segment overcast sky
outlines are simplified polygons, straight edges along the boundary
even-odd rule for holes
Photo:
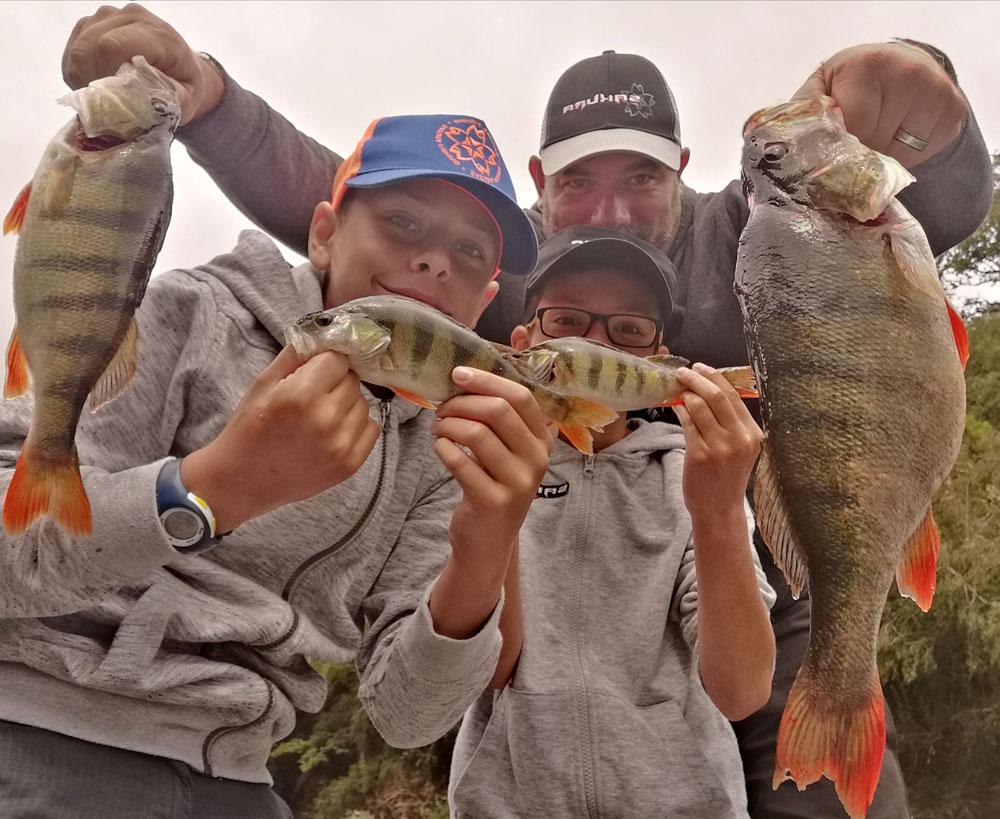
[[[699,191],[717,190],[738,173],[741,124],[756,108],[787,98],[822,59],[849,45],[906,36],[929,42],[950,54],[991,150],[1000,149],[1000,2],[443,2],[332,3],[286,2],[149,2],[144,5],[173,25],[195,49],[210,52],[244,86],[260,94],[302,130],[342,153],[351,149],[368,122],[377,116],[407,113],[467,113],[482,117],[492,129],[514,178],[521,205],[530,205],[535,197],[526,162],[537,149],[542,111],[552,86],[565,67],[607,49],[643,55],[659,65],[675,95],[681,115],[682,140],[693,152],[683,179]],[[72,113],[54,101],[65,92],[60,73],[61,51],[76,20],[97,10],[98,2],[1,2],[0,7],[0,63],[3,67],[5,124],[0,131],[0,209],[3,213],[32,174],[47,142]],[[175,190],[173,219],[155,270],[195,265],[229,249],[246,222],[177,143],[173,151]],[[0,241],[0,343],[5,343],[13,322],[11,282],[15,238]]]

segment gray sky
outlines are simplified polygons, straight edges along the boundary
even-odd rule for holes
[[[371,118],[404,113],[467,113],[482,117],[493,131],[512,173],[522,206],[535,200],[526,160],[537,149],[542,111],[553,83],[568,65],[609,48],[645,55],[660,67],[677,98],[684,142],[693,152],[683,179],[699,191],[717,190],[737,175],[742,121],[757,108],[787,98],[822,59],[847,46],[905,36],[933,43],[950,55],[991,150],[1000,149],[999,57],[1000,2],[447,2],[443,3],[211,2],[149,2],[144,5],[173,25],[195,49],[212,53],[241,84],[261,95],[300,128],[341,153],[351,149]],[[31,175],[47,143],[72,112],[53,101],[65,92],[60,73],[61,51],[76,20],[97,10],[99,2],[0,2],[0,60],[5,78],[5,125],[0,131],[0,209],[4,213]],[[155,270],[196,265],[230,248],[246,222],[177,143],[174,148],[175,197],[172,222]],[[11,283],[15,238],[0,240],[0,343],[5,343],[13,322]]]

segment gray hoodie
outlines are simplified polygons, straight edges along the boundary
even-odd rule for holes
[[[165,455],[183,456],[215,438],[254,379],[279,351],[284,328],[297,317],[322,307],[319,275],[308,264],[291,270],[269,238],[244,231],[235,249],[203,266],[153,277],[138,315],[140,362],[136,378],[122,396],[96,414],[85,412],[76,435],[85,486],[92,504],[94,531],[90,538],[69,539],[47,518],[18,537],[3,535],[0,550],[0,717],[102,744],[175,759],[218,777],[269,783],[265,764],[272,744],[292,731],[295,708],[314,713],[324,702],[327,685],[306,659],[358,662],[361,700],[384,739],[397,746],[423,746],[446,732],[489,683],[499,653],[498,608],[476,636],[459,642],[434,633],[425,597],[449,554],[448,527],[459,489],[433,453],[429,428],[434,416],[400,399],[381,401],[368,394],[372,415],[383,427],[375,449],[354,477],[312,498],[251,520],[203,555],[179,555],[166,541],[157,516],[154,486]],[[30,399],[0,402],[0,491],[6,487],[30,421]]]
[[[556,444],[548,472],[521,531],[520,550],[524,622],[523,648],[514,677],[504,690],[486,692],[466,714],[454,750],[449,799],[455,817],[698,817],[722,819],[747,816],[745,784],[736,740],[729,722],[709,699],[700,680],[697,661],[697,585],[690,521],[681,490],[685,437],[678,426],[631,420],[632,433],[593,457],[584,457],[561,441]],[[768,608],[776,599],[754,554],[758,585]]]

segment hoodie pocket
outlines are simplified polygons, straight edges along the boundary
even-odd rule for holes
[[[720,730],[711,748],[705,748],[705,740],[697,741],[676,702],[668,701],[646,706],[638,706],[609,695],[592,695],[591,715],[595,776],[601,815],[609,817],[695,817],[713,819],[747,815],[734,806],[725,786],[727,775],[743,781],[735,738],[720,721]]]
[[[449,796],[452,816],[480,819],[505,819],[517,817],[575,817],[587,815],[581,764],[573,694],[533,694],[506,687],[495,699],[492,712],[477,744],[475,726],[471,732],[463,726],[456,749],[456,762],[474,745],[466,766],[453,768],[454,779]]]

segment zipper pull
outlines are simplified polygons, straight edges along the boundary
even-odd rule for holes
[[[381,429],[383,433],[387,430],[390,408],[390,402],[384,399],[380,401]]]
[[[594,473],[595,454],[584,455],[584,477],[590,478]]]

